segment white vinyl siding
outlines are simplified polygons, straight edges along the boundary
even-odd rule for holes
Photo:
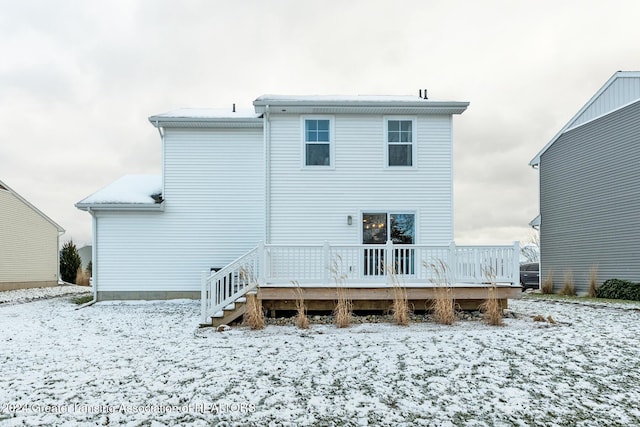
[[[200,287],[200,275],[203,270],[224,266],[257,245],[264,235],[264,170],[262,129],[166,129],[164,145],[164,211],[151,213],[98,213],[97,226],[98,250],[98,291],[198,291]]]
[[[361,212],[416,212],[418,243],[449,244],[453,237],[452,190],[452,143],[450,115],[426,115],[415,117],[416,168],[385,168],[386,146],[380,143],[386,139],[384,121],[382,115],[335,115],[334,122],[335,171],[299,170],[300,159],[299,140],[300,118],[296,115],[275,115],[271,116],[271,243],[320,243],[327,240],[333,243],[360,244]],[[354,218],[352,225],[348,225],[347,216]]]
[[[0,283],[41,282],[51,282],[55,284],[58,279],[58,229],[29,206],[9,191],[0,189]]]

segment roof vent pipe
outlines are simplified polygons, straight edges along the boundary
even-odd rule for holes
[[[419,89],[419,98],[422,98],[422,89]]]
[[[236,111],[236,105],[234,102],[232,105],[232,112],[235,113]]]
[[[427,93],[427,89],[424,89],[424,99],[427,100],[428,98]]]

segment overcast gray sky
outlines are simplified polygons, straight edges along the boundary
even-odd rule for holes
[[[248,107],[261,94],[367,94],[416,95],[419,88],[427,88],[430,99],[470,101],[469,110],[454,119],[454,144],[455,234],[457,243],[506,243],[529,238],[528,222],[538,213],[537,173],[527,163],[604,83],[616,70],[640,70],[640,2],[635,0],[581,1],[540,0],[442,1],[308,1],[294,0],[272,1],[68,1],[0,0],[0,179],[68,230],[61,240],[72,238],[79,246],[91,242],[90,214],[76,210],[74,203],[127,173],[160,173],[161,139],[146,117],[180,107],[229,107],[232,103]]]

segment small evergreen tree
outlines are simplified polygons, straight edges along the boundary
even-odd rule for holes
[[[90,260],[87,265],[86,270],[88,276],[91,277],[92,277],[92,261]]]
[[[60,253],[60,273],[62,281],[69,283],[75,283],[78,269],[81,267],[82,262],[76,247],[72,240],[70,240],[64,244]]]

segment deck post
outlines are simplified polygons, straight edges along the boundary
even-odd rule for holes
[[[207,291],[207,285],[208,278],[210,273],[204,269],[201,274],[201,322],[199,323],[204,324],[208,323],[207,320],[207,309],[209,294]]]
[[[386,243],[385,247],[384,262],[385,265],[380,266],[381,268],[381,274],[386,274],[387,267],[393,269],[394,272],[397,267],[394,262],[393,242],[390,238]]]
[[[449,270],[450,279],[452,283],[457,283],[458,275],[458,270],[456,250],[456,246],[455,241],[451,241],[449,247],[449,254],[448,258],[447,263]]]
[[[329,242],[326,239],[323,244],[322,260],[322,264],[324,267],[323,272],[323,286],[327,286],[329,282],[331,266],[330,263],[331,263],[330,246]]]
[[[520,248],[519,241],[514,241],[513,246],[513,260],[512,283],[514,285],[519,285],[520,281],[520,261],[519,257],[520,253]]]
[[[268,267],[266,261],[266,253],[264,241],[260,241],[257,248],[258,252],[258,273],[257,278],[260,286],[264,285],[265,281],[269,274]]]

